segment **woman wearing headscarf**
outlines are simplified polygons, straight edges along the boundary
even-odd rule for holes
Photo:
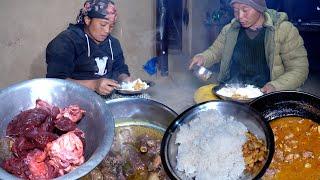
[[[118,82],[127,81],[131,80],[129,71],[124,58],[122,49],[118,40],[110,34],[114,27],[117,19],[117,11],[114,3],[109,0],[89,0],[91,1],[86,1],[77,18],[77,24],[70,24],[68,28],[55,37],[48,45],[46,51],[47,74],[46,75],[47,78],[57,78],[70,80],[76,82],[93,90],[102,95],[110,94],[114,89],[119,86]]]

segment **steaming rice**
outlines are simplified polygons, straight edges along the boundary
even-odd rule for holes
[[[227,86],[222,88],[218,91],[217,90],[217,94],[227,97],[231,97],[248,98],[255,98],[260,96],[264,94],[260,91],[260,89],[252,85],[246,85],[243,87],[238,87],[229,85],[225,85]]]
[[[135,81],[131,82],[122,82],[121,85],[121,90],[136,91],[144,90],[148,88],[150,86],[145,82],[144,82],[140,79],[136,79]]]
[[[209,180],[216,179],[238,179],[242,174],[245,169],[245,162],[243,156],[242,147],[247,140],[245,133],[248,132],[247,128],[241,123],[234,120],[234,117],[230,116],[225,116],[217,111],[211,110],[210,111],[202,112],[194,119],[189,124],[185,124],[181,126],[176,138],[176,144],[179,144],[177,158],[177,170],[183,172],[190,179],[194,177],[197,179]]]

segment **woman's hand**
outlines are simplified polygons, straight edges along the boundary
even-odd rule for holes
[[[205,61],[205,57],[201,55],[198,55],[194,56],[189,66],[189,70],[191,70],[194,64],[196,64],[200,66],[204,65]]]
[[[261,91],[262,92],[266,94],[266,93],[270,93],[276,91],[276,90],[274,86],[270,84],[266,84],[263,88],[260,89]]]
[[[101,78],[97,80],[96,79],[96,83],[95,90],[96,92],[102,95],[106,95],[111,93],[114,89],[120,86],[117,81],[112,80],[112,79]]]

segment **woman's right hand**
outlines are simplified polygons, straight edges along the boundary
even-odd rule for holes
[[[96,84],[95,91],[100,94],[102,95],[106,95],[111,93],[114,89],[120,86],[117,81],[111,79],[101,78],[97,80],[96,79]]]
[[[205,57],[201,55],[198,55],[194,56],[189,66],[189,70],[191,70],[194,64],[197,64],[199,66],[203,66],[205,62]]]

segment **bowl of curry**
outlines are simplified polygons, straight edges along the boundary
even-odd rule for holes
[[[268,94],[263,96],[250,103],[250,106],[259,111],[269,122],[273,132],[275,141],[275,152],[271,164],[262,178],[267,180],[270,179],[319,179],[320,175],[319,167],[320,169],[320,98],[308,93],[293,91],[284,91]]]

